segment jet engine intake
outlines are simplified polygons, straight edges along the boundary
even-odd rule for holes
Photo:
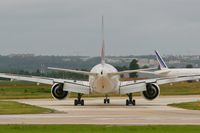
[[[153,100],[159,96],[160,94],[160,89],[158,85],[154,83],[148,83],[146,86],[146,91],[143,91],[142,94],[143,95],[145,99],[149,100]]]
[[[68,91],[64,91],[63,88],[64,85],[61,83],[56,83],[52,86],[51,91],[51,93],[53,97],[59,100],[61,100],[65,98],[68,94]]]

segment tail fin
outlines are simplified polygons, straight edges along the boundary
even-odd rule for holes
[[[155,49],[155,51],[156,56],[158,63],[159,61],[159,65],[161,70],[164,69],[168,69],[168,67],[161,56],[160,55]]]
[[[101,56],[101,64],[104,64],[105,62],[105,45],[103,43],[102,47]]]
[[[104,35],[104,19],[102,15],[102,45],[101,58],[101,64],[104,64],[105,62],[105,48]]]

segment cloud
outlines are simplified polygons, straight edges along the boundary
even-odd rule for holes
[[[1,21],[0,26],[0,54],[21,53],[26,53],[64,55],[76,54],[98,56],[101,45],[101,16],[104,15],[105,23],[106,53],[110,55],[150,54],[153,53],[153,49],[158,49],[164,54],[196,54],[200,53],[200,48],[199,44],[200,40],[199,36],[200,32],[200,7],[199,9],[200,1],[196,0],[165,0],[167,1],[153,0],[149,1],[145,0],[83,0],[22,0],[8,0],[4,1],[0,1],[0,17]]]

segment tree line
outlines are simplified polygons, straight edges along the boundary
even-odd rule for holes
[[[40,69],[35,70],[37,71],[20,70],[13,70],[9,71],[9,73],[23,75],[41,76],[47,77],[60,78],[68,79],[79,80],[87,80],[88,78],[88,76],[86,75],[79,74],[67,72],[55,71],[44,71]],[[138,65],[138,60],[134,59],[133,59],[128,66],[124,65],[125,66],[115,66],[115,67],[118,71],[131,70],[141,69],[148,68],[148,66],[144,66],[140,68],[139,63]],[[137,78],[138,76],[138,75],[135,71],[134,73],[130,73],[128,76],[128,77],[133,78]],[[186,68],[193,68],[193,65],[192,64],[188,64],[187,63]],[[84,69],[78,69],[76,70],[88,71],[90,70]],[[173,66],[172,68],[174,68]]]

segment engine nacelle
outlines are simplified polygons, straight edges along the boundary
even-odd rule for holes
[[[149,100],[153,100],[159,96],[160,94],[160,89],[158,85],[156,84],[150,83],[146,85],[146,91],[143,91],[142,94],[143,95],[145,99]]]
[[[64,91],[63,88],[63,84],[61,83],[56,83],[52,86],[51,91],[51,93],[53,97],[59,100],[61,100],[65,98],[68,94],[68,91]]]

